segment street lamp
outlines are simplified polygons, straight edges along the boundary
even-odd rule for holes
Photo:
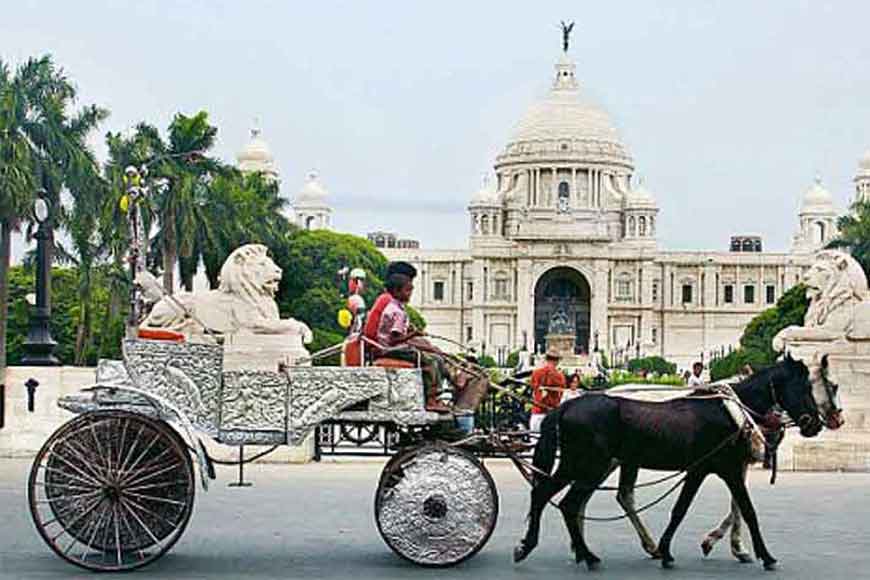
[[[49,325],[51,309],[50,300],[50,289],[48,285],[50,263],[48,258],[47,245],[51,237],[51,227],[47,220],[49,213],[49,208],[47,202],[43,196],[45,192],[41,192],[34,205],[34,214],[38,224],[36,235],[37,244],[36,285],[36,303],[31,315],[27,339],[23,345],[24,353],[21,363],[27,366],[55,366],[60,364],[57,358],[52,354],[57,344],[52,338]]]

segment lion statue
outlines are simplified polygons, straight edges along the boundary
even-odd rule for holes
[[[238,248],[231,253],[221,268],[219,289],[202,292],[183,293],[163,298],[156,303],[142,325],[145,328],[171,329],[193,335],[205,334],[204,324],[210,331],[222,334],[235,334],[242,333],[298,336],[306,344],[312,341],[312,332],[306,324],[291,318],[281,319],[275,297],[281,277],[282,271],[267,254],[267,247],[257,244],[248,244]]]
[[[803,326],[790,326],[779,332],[773,340],[773,348],[778,351],[783,351],[789,342],[800,341],[834,341],[851,337],[858,319],[867,317],[861,311],[866,310],[864,302],[868,289],[866,277],[860,265],[848,254],[834,250],[822,250],[816,256],[816,260],[803,276],[803,283],[807,286],[806,294],[810,301],[805,317]]]

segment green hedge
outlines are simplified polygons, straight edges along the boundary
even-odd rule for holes
[[[627,366],[629,371],[636,374],[644,370],[648,372],[653,372],[659,375],[671,375],[676,374],[677,369],[677,365],[666,360],[659,356],[650,356],[630,360]]]

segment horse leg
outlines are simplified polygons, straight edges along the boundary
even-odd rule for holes
[[[670,521],[659,542],[658,550],[661,555],[662,561],[663,568],[672,568],[674,560],[670,550],[670,545],[677,528],[685,516],[701,484],[708,473],[691,473],[688,474],[678,499],[672,510]]]
[[[732,498],[730,505],[730,510],[717,527],[707,533],[704,538],[701,544],[701,548],[704,556],[708,556],[717,542],[722,539],[734,523],[734,517],[736,506]]]
[[[639,467],[622,464],[620,467],[620,475],[617,496],[617,500],[635,529],[639,537],[642,547],[648,554],[654,558],[660,558],[656,543],[648,529],[640,518],[636,511],[634,491],[639,471]]]
[[[597,569],[601,561],[587,546],[584,535],[584,522],[585,510],[589,500],[596,490],[615,468],[617,464],[610,461],[607,466],[601,469],[597,479],[591,479],[586,482],[575,482],[559,504],[565,523],[570,535],[576,562],[584,561],[590,571]]]
[[[748,493],[742,473],[730,473],[722,476],[739,508],[739,510],[746,522],[749,528],[756,556],[762,559],[765,570],[775,570],[777,561],[769,552],[766,547],[762,538],[756,513]]]
[[[561,468],[559,468],[553,476],[541,478],[531,491],[531,504],[528,519],[527,531],[519,545],[515,547],[513,557],[515,562],[519,562],[525,559],[537,545],[539,537],[541,517],[543,510],[551,498],[565,487],[570,482],[560,476]]]
[[[560,502],[559,507],[571,538],[571,547],[575,555],[575,560],[578,564],[583,560],[590,571],[596,569],[600,563],[600,559],[590,551],[583,536],[582,522],[577,516],[582,516],[589,499],[594,491],[594,486],[591,490],[587,485],[575,482]]]
[[[743,519],[739,507],[736,502],[732,499],[732,510],[733,522],[731,530],[730,538],[732,555],[741,563],[750,563],[754,561],[752,556],[743,543],[742,532],[742,523]]]
[[[752,556],[743,544],[742,535],[742,516],[737,502],[732,498],[731,504],[732,508],[733,521],[730,538],[731,544],[731,550],[734,557],[742,563],[749,563],[753,562]],[[743,481],[746,481],[749,463],[745,463],[743,467],[742,476]]]

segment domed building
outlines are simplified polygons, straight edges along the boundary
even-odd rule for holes
[[[296,218],[296,223],[300,228],[309,230],[322,229],[332,229],[332,209],[328,201],[329,193],[320,181],[317,172],[311,171],[307,176],[305,183],[294,199],[293,206]]]
[[[736,345],[746,324],[799,281],[814,252],[836,235],[836,210],[830,193],[817,181],[804,195],[798,215],[799,227],[791,252],[762,252],[760,240],[753,251],[668,251],[659,248],[656,241],[659,206],[650,190],[635,176],[635,162],[606,110],[588,97],[565,50],[555,64],[548,93],[528,108],[493,165],[494,175],[469,199],[470,233],[468,250],[383,249],[389,259],[403,259],[415,264],[419,272],[412,303],[426,318],[430,332],[472,346],[504,363],[512,351],[540,352],[555,345],[566,355],[565,366],[582,366],[594,350],[604,351],[612,357],[661,356],[685,366]],[[870,152],[861,160],[855,181],[857,196],[870,202]]]
[[[794,238],[792,249],[796,252],[809,252],[821,249],[836,237],[836,225],[837,213],[831,193],[823,187],[821,177],[817,176],[813,184],[804,195],[798,217],[799,221],[799,230]]]
[[[261,172],[266,178],[273,180],[278,180],[278,172],[275,163],[274,158],[268,145],[261,135],[261,130],[256,127],[251,129],[250,134],[250,140],[237,155],[237,166],[240,171],[247,173]]]

